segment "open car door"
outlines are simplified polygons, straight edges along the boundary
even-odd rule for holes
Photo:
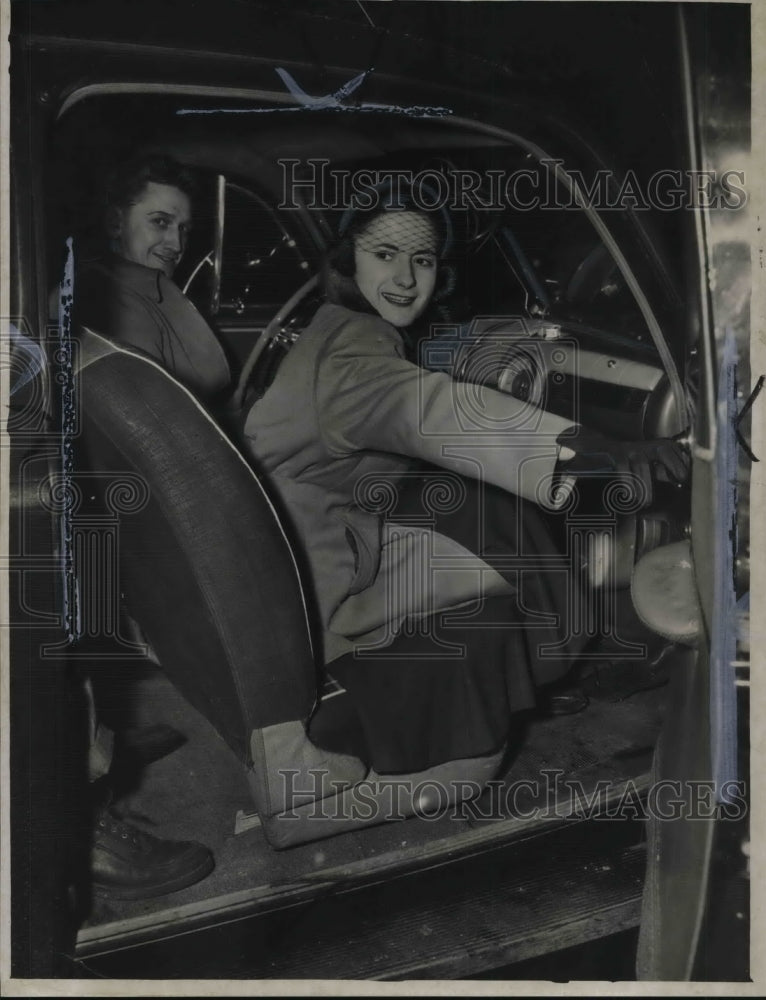
[[[733,228],[715,197],[701,197],[688,218],[689,340],[696,337],[699,367],[698,392],[693,420],[693,455],[691,543],[701,626],[695,649],[672,677],[664,727],[654,756],[654,786],[682,790],[686,802],[682,810],[650,813],[647,879],[644,894],[638,966],[639,978],[649,980],[728,979],[733,968],[747,968],[748,928],[748,887],[746,875],[747,803],[743,795],[748,774],[746,753],[748,712],[747,639],[736,634],[748,600],[748,473],[750,458],[745,440],[740,448],[738,424],[750,392],[749,335],[750,249],[744,209]],[[743,9],[738,31],[721,32],[716,13],[706,4],[692,10],[679,4],[678,25],[688,147],[688,168],[703,177],[707,171],[743,170],[750,161],[750,106],[746,83],[736,86],[736,68],[748,64],[748,11]]]

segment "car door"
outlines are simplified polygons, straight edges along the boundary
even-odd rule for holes
[[[742,669],[748,663],[741,644],[737,650],[737,598],[747,593],[747,457],[737,444],[738,411],[749,394],[749,326],[750,256],[747,206],[738,203],[736,221],[724,199],[701,198],[687,218],[690,327],[697,335],[699,386],[694,426],[691,544],[703,628],[695,651],[673,677],[666,722],[655,757],[654,782],[674,782],[685,802],[685,813],[670,821],[657,815],[650,817],[648,862],[638,966],[640,978],[668,980],[729,978],[732,969],[747,966],[746,801],[745,797],[748,689]],[[748,11],[683,10],[678,15],[678,50],[684,91],[688,170],[720,178],[730,169],[743,179],[749,162],[749,95],[740,69],[748,60]],[[700,788],[706,791],[704,808],[693,796]],[[722,116],[729,123],[725,131],[719,127]]]

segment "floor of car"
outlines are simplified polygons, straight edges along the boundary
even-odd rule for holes
[[[237,905],[258,898],[288,898],[290,891],[311,890],[334,872],[336,878],[354,870],[372,870],[388,864],[417,866],[418,859],[448,841],[469,843],[480,850],[482,830],[496,840],[510,824],[519,832],[512,815],[529,815],[531,806],[559,795],[559,811],[572,813],[572,801],[560,789],[575,781],[586,795],[601,782],[610,787],[630,787],[632,781],[647,773],[660,722],[664,687],[634,692],[623,681],[620,696],[597,690],[587,709],[577,714],[528,719],[520,735],[520,745],[502,781],[470,807],[451,811],[433,820],[413,819],[355,831],[278,853],[269,847],[257,821],[242,767],[204,718],[188,705],[159,671],[143,664],[121,663],[100,672],[102,717],[114,723],[122,717],[133,727],[165,722],[186,735],[187,743],[118,788],[117,809],[160,837],[201,841],[213,850],[217,866],[210,876],[191,888],[155,899],[126,902],[95,900],[89,918],[80,931],[80,941],[94,941],[110,927],[118,938],[122,929],[185,917],[212,905],[230,913]]]

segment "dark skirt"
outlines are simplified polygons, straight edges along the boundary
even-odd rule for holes
[[[515,588],[514,596],[490,598],[473,606],[407,623],[395,640],[382,650],[348,654],[332,663],[329,672],[346,688],[364,735],[369,763],[381,773],[418,771],[452,759],[481,756],[499,749],[521,725],[519,714],[534,707],[536,687],[563,679],[581,652],[584,641],[568,620],[571,607],[576,607],[576,581],[554,539],[555,529],[536,509],[502,490],[464,479],[464,499],[452,508],[433,511],[425,501],[434,475],[424,471],[423,476],[406,478],[393,516],[400,523],[421,523],[426,515],[433,529],[454,539],[492,564]]]

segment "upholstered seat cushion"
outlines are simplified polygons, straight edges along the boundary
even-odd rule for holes
[[[316,668],[310,640],[306,606],[292,550],[271,501],[259,479],[192,394],[155,362],[85,330],[78,386],[82,409],[82,429],[76,445],[85,469],[90,470],[88,481],[114,507],[125,482],[142,484],[135,498],[119,502],[118,578],[130,615],[137,620],[173,683],[213,724],[242,760],[249,763],[251,731],[290,720],[306,721],[316,700]]]

